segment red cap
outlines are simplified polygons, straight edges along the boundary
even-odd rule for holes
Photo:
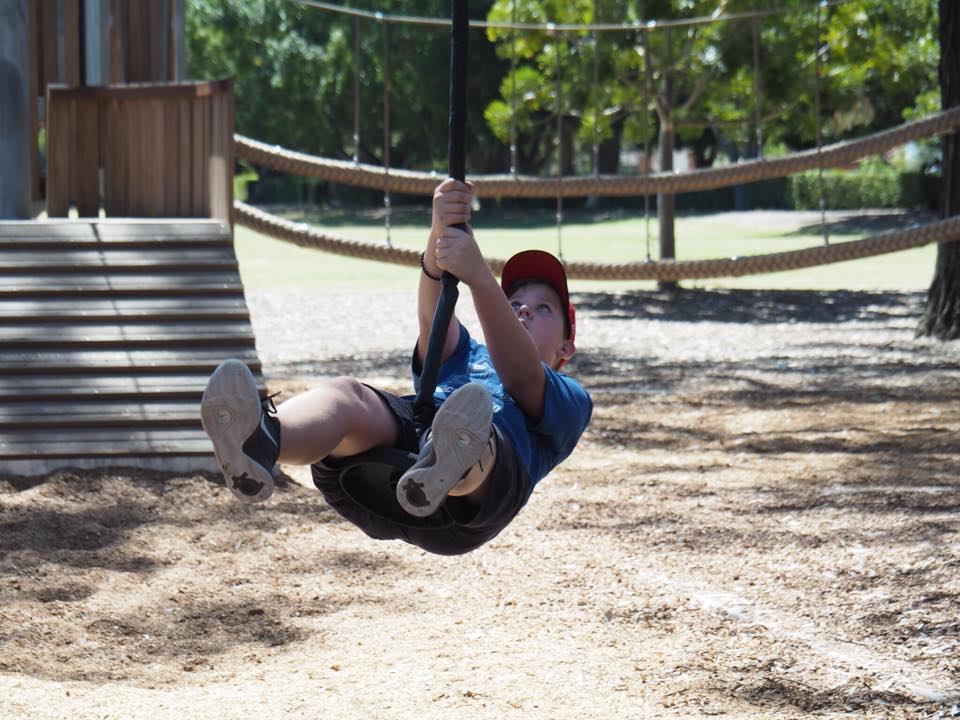
[[[570,303],[565,270],[561,262],[550,253],[538,250],[529,250],[515,254],[505,263],[501,276],[501,286],[506,294],[518,282],[529,279],[534,279],[544,282],[555,290],[560,299],[561,305],[566,307],[569,324],[569,340],[574,341],[576,327],[574,306]]]

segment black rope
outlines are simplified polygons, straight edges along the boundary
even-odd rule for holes
[[[450,67],[450,103],[448,154],[449,176],[457,180],[465,181],[466,89],[469,19],[468,0],[452,0],[451,50]],[[443,348],[459,294],[457,277],[444,270],[441,277],[441,290],[434,316],[421,375],[420,389],[414,402],[414,422],[419,437],[431,426],[436,409],[433,397],[437,382]],[[465,230],[465,225],[461,224],[459,228]]]

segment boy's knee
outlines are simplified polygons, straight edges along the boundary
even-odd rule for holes
[[[336,394],[341,402],[348,404],[361,404],[366,402],[366,393],[370,390],[354,377],[344,376],[333,378],[325,381],[325,385],[322,389],[326,392]]]

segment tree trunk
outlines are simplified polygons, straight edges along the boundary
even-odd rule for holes
[[[673,125],[672,113],[675,99],[673,69],[672,35],[669,26],[665,30],[665,56],[662,92],[660,99],[661,110],[659,120],[660,127],[658,141],[661,173],[673,171],[673,157],[675,146],[675,129]],[[657,211],[658,219],[660,259],[675,259],[675,195],[660,193],[657,197]],[[677,282],[661,282],[657,283],[660,291],[675,291],[679,286]]]
[[[928,293],[927,304],[917,330],[918,335],[933,336],[942,340],[953,340],[960,336],[960,241],[939,244],[934,276]],[[939,72],[943,109],[960,105],[960,5],[954,0],[939,0],[939,37],[941,54]],[[949,217],[960,214],[960,133],[955,132],[942,138],[942,176],[941,217]]]
[[[29,91],[29,64],[27,30],[27,0],[0,0],[0,219],[29,219],[31,215],[31,185]]]

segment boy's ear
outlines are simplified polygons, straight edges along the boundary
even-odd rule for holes
[[[569,339],[566,339],[558,351],[558,355],[564,360],[568,360],[574,356],[576,352],[575,344],[573,340]]]

